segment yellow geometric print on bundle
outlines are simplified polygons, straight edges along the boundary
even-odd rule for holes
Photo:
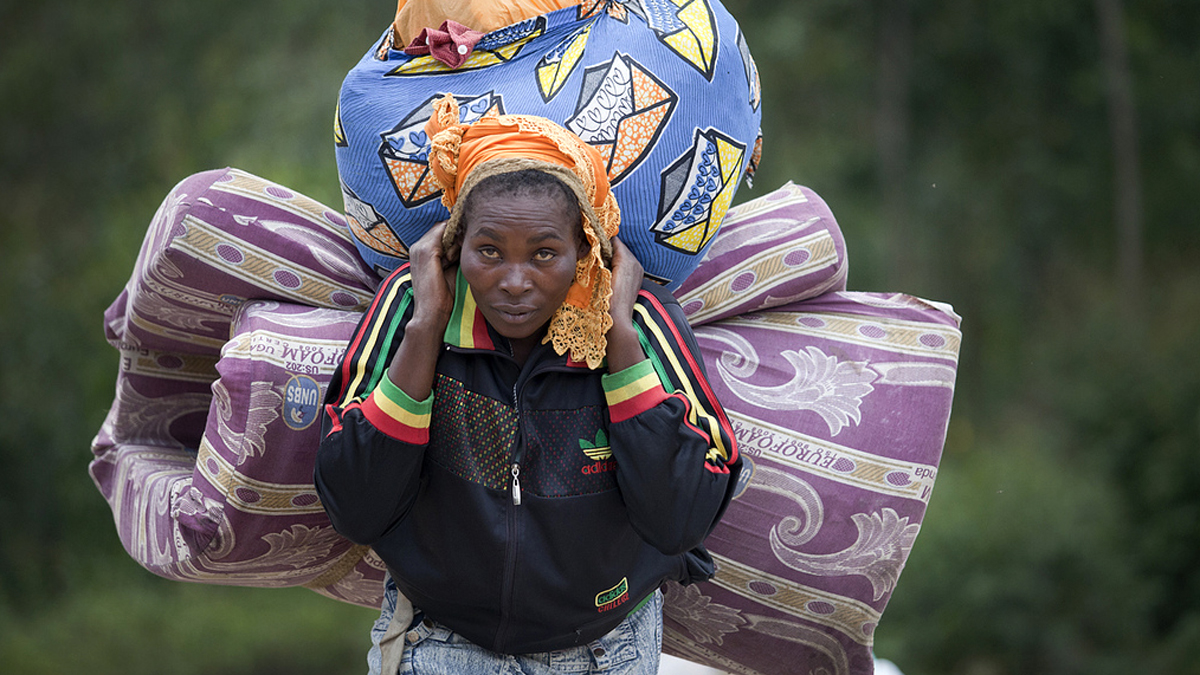
[[[583,55],[592,26],[590,24],[579,33],[571,38],[570,45],[566,48],[558,59],[552,61],[545,57],[540,61],[535,70],[540,92],[544,100],[549,100],[554,97],[565,83]]]
[[[719,229],[719,224],[727,212],[737,186],[736,182],[744,153],[744,149],[730,143],[722,137],[717,137],[715,143],[717,150],[717,165],[720,171],[721,188],[713,199],[708,213],[702,221],[662,241],[681,250],[697,253],[712,240]]]
[[[348,146],[340,115],[340,100],[335,107],[335,111],[333,123],[334,139],[335,145],[341,147],[346,147]]]
[[[676,15],[686,27],[663,37],[663,41],[670,46],[682,57],[707,76],[711,76],[716,53],[715,45],[714,20],[711,8],[705,0],[670,0],[681,9]]]

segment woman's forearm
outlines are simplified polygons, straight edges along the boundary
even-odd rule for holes
[[[407,326],[402,341],[388,367],[388,379],[415,401],[422,401],[428,398],[432,390],[436,369],[437,360],[442,347],[444,328],[439,330],[414,322]]]

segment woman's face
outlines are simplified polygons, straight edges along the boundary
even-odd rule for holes
[[[461,270],[485,318],[502,335],[519,347],[531,348],[543,336],[546,325],[565,299],[574,278],[577,260],[588,251],[582,239],[577,208],[573,218],[556,197],[531,194],[501,194],[474,206],[466,223],[460,258]]]

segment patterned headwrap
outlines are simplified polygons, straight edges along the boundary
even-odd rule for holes
[[[612,254],[611,239],[619,230],[620,210],[610,188],[604,161],[597,150],[569,131],[548,119],[526,115],[487,115],[471,124],[461,124],[458,105],[453,95],[448,94],[434,104],[434,112],[425,129],[432,142],[428,163],[432,175],[444,192],[442,202],[451,211],[442,240],[446,249],[453,244],[460,228],[465,197],[473,187],[488,176],[528,169],[540,170],[561,180],[576,196],[581,212],[581,226],[590,250],[577,262],[574,280],[563,305],[555,312],[543,342],[549,342],[559,355],[570,352],[570,357],[597,369],[606,353],[606,334],[612,323],[608,312],[612,292],[610,264]]]

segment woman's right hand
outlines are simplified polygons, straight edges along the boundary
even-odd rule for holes
[[[414,312],[408,331],[414,327],[432,332],[440,338],[448,323],[454,307],[457,263],[456,251],[451,250],[448,255],[443,251],[442,238],[446,223],[442,221],[430,228],[409,250],[412,285],[414,296]]]
[[[389,365],[388,379],[414,400],[423,401],[430,395],[435,377],[436,365],[443,342],[444,334],[454,308],[458,250],[453,248],[447,256],[442,247],[442,234],[446,224],[442,222],[435,225],[410,248],[410,271],[414,302],[413,314],[404,331],[404,335]]]

